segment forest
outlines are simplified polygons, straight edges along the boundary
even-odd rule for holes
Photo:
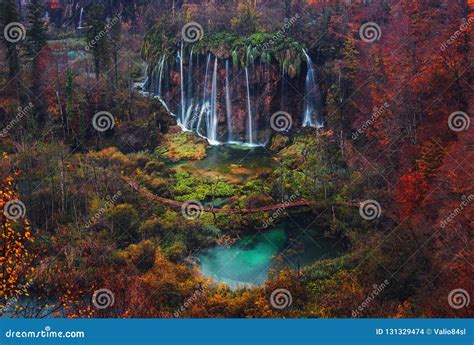
[[[391,0],[369,1],[314,0],[2,0],[0,12],[0,149],[2,153],[0,192],[0,317],[19,318],[466,318],[474,315],[470,297],[474,284],[473,225],[474,213],[473,54],[474,0]]]

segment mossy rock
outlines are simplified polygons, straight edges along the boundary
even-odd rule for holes
[[[164,136],[163,144],[155,149],[155,154],[173,162],[176,162],[184,160],[201,160],[205,158],[206,154],[206,148],[207,144],[205,140],[187,132],[177,132],[172,130]]]
[[[287,136],[281,134],[277,134],[273,136],[270,144],[268,148],[269,148],[270,151],[277,152],[281,150],[287,146],[289,142],[290,138]]]

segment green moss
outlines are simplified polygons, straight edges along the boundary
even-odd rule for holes
[[[239,65],[244,67],[255,61],[261,61],[267,63],[278,63],[283,70],[293,77],[299,74],[301,64],[304,59],[303,49],[305,45],[291,37],[275,33],[261,32],[256,32],[246,36],[239,36],[232,32],[222,31],[220,32],[208,33],[199,41],[195,43],[188,43],[184,42],[185,55],[186,57],[192,48],[194,53],[203,54],[211,53],[220,58],[231,58],[234,66]],[[173,37],[168,34],[168,28],[163,27],[162,23],[153,28],[145,37],[142,53],[145,60],[151,65],[156,66],[162,57],[166,59],[172,57],[180,47],[180,38]]]
[[[186,132],[177,133],[173,132],[165,135],[163,142],[163,144],[156,148],[154,152],[157,155],[163,158],[176,162],[182,160],[200,160],[204,158],[206,154],[206,144],[204,140]]]
[[[187,171],[182,173],[176,173],[174,176],[174,186],[172,187],[172,191],[176,198],[176,200],[184,201],[193,200],[198,200],[203,201],[207,199],[211,199],[213,197],[229,197],[235,194],[234,187],[222,181],[215,182],[200,178],[192,177]]]

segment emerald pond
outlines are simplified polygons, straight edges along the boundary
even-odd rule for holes
[[[318,231],[314,226],[304,229],[292,221],[286,221],[281,224],[269,230],[250,235],[246,235],[231,247],[220,245],[201,251],[197,257],[203,274],[218,282],[225,283],[232,289],[247,286],[262,285],[268,278],[270,270],[274,268],[289,267],[295,269],[309,265],[319,260],[336,256],[343,252],[343,244],[336,239],[324,237],[322,231]]]

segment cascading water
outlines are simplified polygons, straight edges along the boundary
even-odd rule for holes
[[[247,67],[245,67],[246,84],[247,94],[247,112],[248,118],[247,131],[247,137],[248,141],[247,144],[252,145],[250,146],[254,145],[253,138],[253,124],[251,104],[250,93],[249,76]]]
[[[228,140],[227,142],[229,143],[233,141],[232,119],[232,109],[231,98],[229,82],[229,62],[230,61],[226,60],[226,67],[225,88],[226,110],[227,129],[228,131]]]
[[[323,122],[321,118],[321,104],[322,106],[321,94],[319,86],[316,82],[315,77],[315,68],[313,63],[311,59],[304,49],[303,52],[307,60],[307,73],[305,83],[305,99],[304,104],[303,127],[315,127],[319,128],[323,127]]]
[[[206,137],[202,134],[201,130],[201,126],[203,117],[206,116],[209,111],[209,101],[207,93],[208,78],[208,74],[209,66],[211,58],[211,54],[208,54],[207,59],[205,73],[205,77],[203,87],[203,95],[201,105],[199,112],[198,123],[197,122],[196,133],[201,136]]]
[[[208,140],[211,145],[215,145],[219,144],[217,137],[217,119],[218,121],[217,114],[217,76],[218,60],[216,56],[215,60],[212,80],[212,84],[210,105],[210,109],[207,113],[207,121],[206,126],[207,136],[206,136]]]
[[[185,122],[185,112],[186,114],[185,102],[184,97],[185,99],[184,89],[185,91],[184,78],[184,68],[183,70],[184,60],[183,47],[181,44],[181,49],[178,55],[179,60],[180,64],[180,92],[181,96],[180,101],[180,109],[178,123],[179,124],[186,129],[186,126],[182,124]]]
[[[268,60],[258,60],[255,49],[247,47],[245,51],[245,67],[235,51],[226,59],[224,69],[223,59],[210,53],[204,56],[196,52],[192,47],[187,47],[184,43],[178,47],[175,57],[161,55],[154,64],[148,66],[146,80],[140,85],[145,94],[157,98],[170,113],[175,116],[178,124],[185,131],[192,131],[207,139],[211,145],[226,144],[238,144],[250,147],[263,145],[259,138],[267,137],[270,132],[270,116],[278,109],[292,108],[303,112],[302,125],[312,127],[322,127],[322,98],[316,79],[315,67],[307,53],[303,51],[307,65],[305,84],[305,104],[295,104],[296,97],[290,97],[293,89],[288,87],[290,82],[287,66],[279,70]]]
[[[79,21],[78,25],[78,29],[82,29],[84,28],[83,25],[83,15],[84,9],[85,8],[81,7]]]
[[[190,127],[190,123],[191,117],[192,114],[194,109],[193,88],[193,49],[191,49],[189,59],[188,75],[187,88],[187,93],[186,100],[187,108],[185,116],[183,126],[188,130],[192,130],[192,127]]]

